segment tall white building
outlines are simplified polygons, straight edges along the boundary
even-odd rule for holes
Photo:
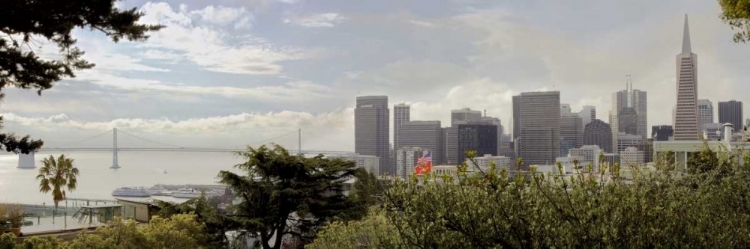
[[[711,101],[707,99],[699,99],[698,102],[698,108],[700,124],[701,125],[701,129],[705,129],[704,125],[714,123],[713,106]]]
[[[396,151],[396,177],[400,177],[404,179],[411,174],[415,172],[416,163],[418,159],[424,155],[428,151],[418,147],[404,147]]]
[[[698,105],[697,60],[697,55],[692,53],[689,33],[688,18],[686,14],[685,18],[682,48],[682,52],[676,56],[676,72],[677,76],[676,89],[677,98],[675,115],[674,140],[699,140],[700,121],[698,119]]]
[[[347,161],[355,162],[355,166],[358,168],[364,168],[367,172],[372,173],[375,175],[380,175],[379,168],[379,158],[375,156],[366,155],[352,154],[346,155],[329,155],[325,157],[330,158],[338,158]]]

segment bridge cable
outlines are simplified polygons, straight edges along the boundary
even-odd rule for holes
[[[182,146],[171,144],[160,142],[155,141],[137,136],[124,131],[118,130],[118,134],[121,133],[132,137],[135,138],[149,142],[161,145],[177,148],[182,148],[185,146]]]
[[[78,141],[69,143],[54,147],[47,147],[50,148],[61,148],[67,146],[84,142],[89,141],[96,138],[102,137],[102,136],[112,132],[113,131],[109,130],[103,133]]]

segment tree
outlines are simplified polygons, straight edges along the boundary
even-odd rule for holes
[[[404,181],[398,181],[386,192],[383,212],[370,214],[362,220],[348,223],[334,223],[323,231],[311,246],[315,248],[330,244],[327,248],[379,247],[371,245],[371,241],[391,241],[387,248],[618,248],[626,247],[651,248],[666,247],[670,248],[691,247],[745,248],[750,246],[750,193],[750,168],[720,151],[716,163],[722,164],[722,158],[727,158],[726,164],[687,174],[664,170],[643,172],[641,167],[630,167],[631,180],[620,176],[618,165],[603,165],[601,173],[579,172],[573,175],[538,174],[532,166],[528,177],[520,175],[510,176],[507,171],[470,174],[466,171],[467,165],[462,165],[456,175],[412,177]],[[382,214],[388,219],[386,224],[376,218]],[[395,241],[392,234],[377,231],[388,230],[398,235]],[[722,175],[720,182],[708,177]],[[700,162],[710,162],[712,158],[703,158]],[[715,229],[718,227],[730,227],[733,229]],[[704,153],[696,156],[710,157]]]
[[[750,41],[750,0],[719,0],[722,10],[721,19],[726,23],[734,30],[738,30],[733,37],[734,42],[745,42]]]
[[[204,235],[207,248],[230,248],[230,243],[226,235],[226,233],[239,227],[240,226],[229,217],[218,213],[209,203],[206,199],[205,195],[198,197],[179,204],[174,204],[169,202],[157,201],[161,209],[159,213],[160,216],[169,218],[179,214],[194,214],[196,221],[204,225]]]
[[[314,242],[305,247],[313,249],[338,248],[349,248],[353,249],[360,248],[397,248],[404,244],[399,235],[396,231],[396,227],[391,224],[381,208],[371,207],[367,216],[362,220],[354,220],[347,223],[336,221],[326,226],[325,229],[321,230]]]
[[[355,166],[353,162],[347,162],[340,159],[328,159],[320,155],[309,159],[301,155],[290,155],[288,151],[281,146],[275,145],[272,150],[264,145],[256,149],[249,146],[246,151],[237,153],[247,161],[235,166],[247,173],[243,176],[227,171],[220,171],[219,176],[221,183],[228,185],[243,201],[235,207],[235,218],[247,236],[259,236],[262,248],[281,248],[283,238],[287,236],[308,241],[314,237],[318,228],[354,204],[342,193],[345,181],[354,176]]]
[[[0,10],[0,67],[0,100],[4,95],[1,90],[9,86],[24,89],[35,89],[40,96],[42,91],[51,88],[55,82],[67,77],[75,77],[74,71],[91,68],[95,65],[81,58],[85,52],[76,47],[76,40],[70,33],[75,28],[86,28],[99,31],[110,37],[115,43],[124,38],[131,41],[140,41],[148,38],[147,33],[163,27],[159,25],[145,25],[136,23],[143,14],[133,9],[122,11],[114,7],[115,0],[92,0],[70,1],[38,0],[3,0],[3,6]],[[26,154],[38,150],[44,143],[40,140],[33,140],[26,136],[18,138],[13,133],[0,133],[0,149],[4,146],[6,151]],[[55,44],[59,50],[59,59],[50,59],[40,58],[34,51],[34,47],[38,47],[38,40],[45,40]],[[0,117],[0,129],[2,118]]]
[[[381,203],[380,199],[382,198],[383,187],[376,176],[372,173],[360,168],[355,173],[357,179],[353,186],[353,188],[349,195],[349,197],[353,206],[338,215],[338,220],[345,222],[361,219],[367,215],[370,208],[375,205]]]
[[[79,170],[73,166],[74,159],[60,155],[57,160],[51,155],[41,161],[45,165],[39,169],[39,173],[36,178],[40,181],[40,192],[45,193],[52,192],[53,200],[56,208],[58,207],[58,203],[66,198],[66,194],[65,187],[69,191],[74,191],[77,186],[77,177],[79,174]]]

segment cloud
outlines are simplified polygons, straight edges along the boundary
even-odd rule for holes
[[[290,47],[277,47],[265,40],[250,36],[242,37],[242,43],[230,43],[229,40],[237,38],[228,32],[206,26],[196,25],[190,17],[199,16],[218,23],[229,23],[238,18],[241,14],[233,14],[228,17],[217,17],[221,12],[236,13],[218,8],[207,8],[199,11],[200,15],[190,15],[185,8],[175,11],[166,3],[154,3],[148,2],[141,9],[145,14],[142,20],[145,23],[156,23],[168,25],[167,27],[153,34],[142,46],[166,49],[178,52],[194,63],[209,71],[234,74],[279,74],[283,68],[279,62],[309,58],[301,49]],[[251,19],[247,15],[235,24],[235,29],[249,24]]]
[[[114,128],[125,132],[156,141],[165,141],[159,138],[169,138],[169,144],[191,147],[236,148],[246,145],[258,146],[258,143],[271,142],[279,143],[290,148],[296,148],[297,144],[296,130],[303,129],[303,146],[320,150],[353,150],[353,109],[340,109],[325,113],[315,114],[288,111],[261,113],[242,113],[230,115],[173,120],[167,118],[155,119],[123,118],[106,121],[85,121],[75,120],[62,113],[45,117],[26,117],[11,113],[2,113],[9,130],[24,132],[26,127],[34,127],[38,134],[32,134],[45,140],[45,146],[54,147],[81,140]],[[79,136],[64,140],[45,137],[46,133],[65,130]],[[145,146],[154,145],[143,141],[132,141],[129,136],[121,135],[121,146]],[[91,143],[106,144],[95,141]],[[197,137],[200,141],[192,140]],[[109,138],[102,138],[110,142]],[[276,139],[268,138],[281,137]]]
[[[408,22],[413,25],[415,25],[421,27],[427,28],[431,28],[435,26],[435,24],[430,22],[417,20],[409,20]]]
[[[302,17],[290,18],[285,19],[284,23],[292,24],[305,27],[314,28],[331,28],[347,19],[341,15],[337,13],[324,13],[320,14]]]
[[[253,18],[251,14],[243,8],[232,8],[221,6],[208,6],[203,9],[199,10],[191,11],[190,14],[199,16],[201,20],[210,23],[218,25],[227,25],[232,23],[236,20],[242,18],[247,22]]]
[[[100,74],[87,72],[83,72],[74,80],[79,81],[83,81],[116,89],[131,91],[144,94],[160,94],[169,96],[184,97],[191,95],[198,96],[217,96],[227,98],[239,98],[248,99],[265,102],[296,102],[307,101],[315,99],[319,100],[332,98],[336,98],[335,91],[329,87],[316,84],[306,81],[294,81],[279,85],[270,85],[250,87],[206,86],[201,86],[177,84],[166,84],[160,81],[156,80],[125,78],[107,74]]]
[[[161,60],[168,61],[172,63],[176,63],[181,60],[185,58],[185,56],[179,53],[171,52],[162,50],[150,49],[140,53],[139,55],[141,58],[155,60]]]

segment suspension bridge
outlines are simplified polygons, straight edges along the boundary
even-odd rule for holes
[[[141,151],[164,152],[186,152],[195,153],[230,152],[237,152],[246,150],[246,147],[228,148],[193,147],[176,145],[152,140],[113,128],[113,129],[81,140],[57,146],[44,146],[36,153],[43,152],[99,152],[112,151],[112,169],[120,168],[118,161],[118,153],[122,151]],[[302,130],[299,129],[282,135],[254,142],[249,143],[250,145],[259,144],[267,144],[281,138],[297,134],[297,150],[289,150],[290,153],[298,154],[313,155],[321,154],[326,155],[341,155],[350,154],[354,152],[342,151],[310,150],[302,150]],[[34,153],[24,154],[19,154],[18,168],[35,168],[35,160]],[[105,139],[111,134],[111,145],[106,146],[98,145],[87,145],[86,142],[98,139]],[[145,142],[146,145],[134,145],[130,144],[123,146],[117,142],[123,140],[128,140],[132,142]]]

